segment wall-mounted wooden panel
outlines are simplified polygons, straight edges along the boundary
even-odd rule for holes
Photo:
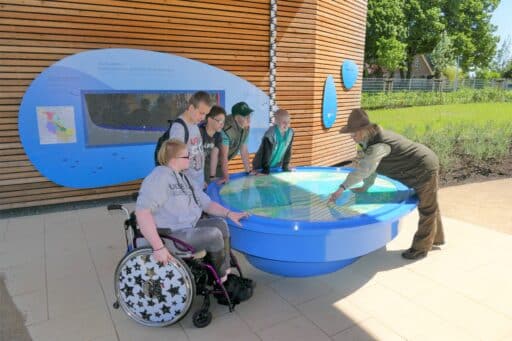
[[[268,93],[269,38],[270,0],[209,0],[200,1],[178,0],[142,0],[138,1],[86,0],[41,1],[37,0],[0,0],[0,210],[23,207],[124,196],[138,189],[140,181],[97,189],[79,190],[58,186],[41,175],[30,163],[20,143],[17,124],[18,111],[23,94],[34,78],[47,67],[66,56],[91,49],[115,47],[137,48],[176,54],[216,66],[246,79]],[[343,58],[349,58],[362,65],[365,32],[366,2],[354,0],[346,1],[289,0],[278,2],[277,67],[277,100],[280,107],[288,109],[292,115],[292,125],[296,131],[292,164],[297,165],[332,165],[353,157],[353,146],[347,138],[339,135],[338,131],[350,109],[359,105],[361,85],[357,83],[351,91],[345,93],[341,88],[339,69]],[[338,84],[339,117],[334,128],[327,130],[322,127],[320,112],[321,108],[323,81],[327,74],[333,74]],[[240,171],[243,167],[238,157],[230,166],[231,171]]]
[[[319,87],[323,85],[323,81],[329,74],[334,76],[337,90],[338,110],[338,117],[333,127],[329,129],[317,128],[313,140],[313,154],[312,163],[318,165],[332,165],[353,158],[355,154],[355,148],[349,136],[339,134],[339,130],[346,124],[346,120],[350,110],[360,106],[361,83],[364,58],[364,50],[367,2],[359,0],[338,1],[324,0],[319,0],[317,4],[316,23],[316,42],[317,52],[316,57],[317,65],[316,72],[317,78],[315,83]],[[349,90],[345,90],[342,84],[340,72],[342,61],[349,58],[359,66],[359,75],[354,87]],[[321,91],[314,97],[315,108],[321,109]],[[331,153],[322,153],[323,150],[329,150]]]

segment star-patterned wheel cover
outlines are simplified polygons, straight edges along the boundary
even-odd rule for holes
[[[118,265],[115,276],[115,283],[116,295],[123,310],[132,318],[142,324],[150,326],[160,326],[169,325],[180,320],[189,310],[195,293],[193,279],[191,274],[181,260],[175,259],[165,266],[154,261],[151,248],[144,248],[135,250],[125,256]]]

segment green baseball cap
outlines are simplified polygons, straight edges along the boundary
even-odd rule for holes
[[[250,115],[254,110],[249,107],[247,103],[243,102],[239,102],[234,105],[233,106],[231,111],[232,115],[239,115],[244,117]]]

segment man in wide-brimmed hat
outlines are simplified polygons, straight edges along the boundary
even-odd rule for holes
[[[371,123],[366,112],[361,109],[353,109],[349,116],[347,125],[340,130],[341,133],[350,133],[353,140],[361,146],[364,154],[358,165],[347,177],[336,192],[331,194],[329,201],[334,202],[344,191],[349,189],[355,192],[363,192],[373,185],[378,173],[395,179],[402,182],[415,190],[419,200],[418,209],[420,217],[417,231],[414,237],[412,245],[409,249],[403,252],[402,256],[407,259],[418,259],[426,256],[431,249],[433,245],[444,245],[444,238],[443,227],[439,210],[437,196],[439,172],[439,161],[435,153],[424,145],[411,141],[400,135],[383,129],[376,124]],[[356,188],[351,187],[363,180],[363,186]]]

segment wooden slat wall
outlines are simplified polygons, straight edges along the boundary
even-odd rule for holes
[[[288,109],[292,115],[292,125],[295,129],[297,138],[293,147],[294,152],[292,162],[299,165],[333,165],[350,159],[355,156],[354,144],[348,136],[339,134],[339,129],[346,124],[347,116],[351,109],[360,106],[361,83],[364,49],[367,1],[355,0],[343,1],[321,0],[291,0],[283,1],[279,0],[278,5],[277,101],[280,107]],[[338,115],[335,125],[328,130],[323,127],[321,116],[324,82],[328,75],[333,75],[336,85],[338,104]],[[360,70],[358,81],[350,91],[345,90],[342,85],[340,73],[341,64],[344,59],[354,60],[359,66]]]
[[[278,107],[290,111],[292,121],[291,125],[295,131],[292,159],[292,166],[301,165],[311,165],[312,149],[311,120],[314,115],[312,97],[314,92],[313,85],[315,69],[315,55],[314,51],[315,37],[315,25],[314,14],[316,6],[316,0],[297,1],[292,0],[284,1],[278,0],[277,31],[277,48],[276,99]]]
[[[316,165],[332,165],[351,158],[355,157],[355,149],[352,141],[348,135],[339,135],[340,128],[346,124],[347,117],[352,108],[360,107],[360,97],[362,86],[362,74],[364,58],[364,50],[367,4],[365,0],[346,0],[342,1],[320,0],[317,2],[316,29],[316,61],[317,65],[315,77],[315,95],[314,100],[315,108],[321,108],[322,102],[322,88],[327,75],[333,75],[335,80],[338,103],[338,115],[334,126],[330,129],[322,128],[320,116],[315,117],[315,127],[313,141],[313,154],[312,163]],[[340,70],[342,62],[347,59],[354,61],[359,67],[359,77],[353,88],[346,91],[342,85]],[[322,150],[329,150],[329,153],[323,153]]]
[[[23,207],[123,196],[137,190],[140,182],[134,181],[120,185],[88,190],[79,190],[58,186],[41,175],[32,165],[23,151],[18,134],[17,119],[20,102],[25,91],[35,77],[47,67],[68,55],[91,49],[115,47],[138,48],[171,53],[198,60],[218,67],[244,78],[268,92],[269,35],[270,0],[206,0],[202,1],[176,0],[117,1],[113,0],[73,0],[51,1],[27,0],[0,0],[0,210]],[[323,130],[320,117],[323,82],[327,74],[333,74],[337,82],[339,106],[344,114],[359,104],[361,85],[359,81],[353,90],[343,93],[339,84],[339,68],[342,58],[350,58],[362,65],[366,8],[366,1],[354,1],[278,0],[277,100],[280,107],[288,109],[292,115],[292,126],[297,130],[292,161],[294,165],[331,165],[352,157],[352,144],[340,138],[337,131],[343,120],[337,119],[336,129]],[[236,159],[230,166],[231,171],[242,170],[240,159]]]

